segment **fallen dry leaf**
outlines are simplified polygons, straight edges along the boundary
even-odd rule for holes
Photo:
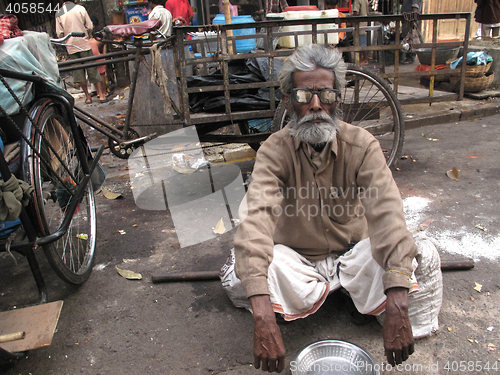
[[[102,191],[104,196],[108,199],[112,199],[110,200],[116,199],[122,197],[122,194],[120,193],[116,193],[112,192],[104,187],[102,187]]]
[[[176,231],[171,229],[166,229],[162,230],[162,233],[176,233]]]
[[[116,265],[115,267],[116,269],[119,274],[123,277],[127,279],[137,280],[141,280],[142,279],[142,275],[139,273],[134,272],[129,270],[125,270],[119,269]]]
[[[453,328],[449,327],[446,329],[450,332],[453,330],[451,329]]]
[[[454,179],[457,181],[458,181],[459,175],[459,171],[455,166],[452,170],[448,170],[446,173],[449,178]]]
[[[217,234],[221,234],[225,233],[226,229],[224,225],[223,219],[221,218],[213,230],[213,232]]]
[[[435,219],[429,218],[419,225],[418,229],[416,230],[421,231],[422,231],[426,230],[429,226],[434,220]]]
[[[479,292],[481,292],[482,285],[476,282],[475,283],[474,291],[475,290]]]

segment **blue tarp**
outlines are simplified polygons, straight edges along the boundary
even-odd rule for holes
[[[487,65],[488,63],[493,61],[493,58],[485,52],[483,51],[481,52],[469,52],[467,55],[466,65]],[[455,69],[460,63],[461,65],[462,59],[464,57],[460,57],[460,58],[450,63],[450,65],[451,69]]]

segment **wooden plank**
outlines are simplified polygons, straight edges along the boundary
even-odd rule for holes
[[[23,339],[0,344],[1,348],[12,353],[25,351],[47,346],[51,344],[52,340],[62,307],[64,301],[53,302],[25,308],[7,311],[0,313],[0,335],[8,334],[16,332],[24,331],[25,335]]]

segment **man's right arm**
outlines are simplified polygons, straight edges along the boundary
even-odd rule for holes
[[[254,321],[254,367],[257,369],[262,368],[263,371],[274,372],[281,372],[285,366],[285,358],[286,352],[279,327],[278,327],[269,295],[257,295],[249,298],[252,309]]]

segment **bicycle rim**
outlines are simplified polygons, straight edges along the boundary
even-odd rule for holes
[[[374,73],[366,69],[349,63],[346,75],[346,80],[347,84],[342,93],[341,102],[341,107],[343,114],[343,120],[349,123],[363,128],[370,132],[379,142],[387,162],[387,165],[394,167],[401,154],[404,140],[404,124],[401,107],[395,95],[389,85]]]
[[[31,111],[36,126],[41,134],[37,133],[31,125],[26,131],[32,144],[39,154],[28,148],[27,166],[23,170],[26,179],[35,189],[33,202],[29,211],[38,228],[40,236],[46,236],[54,233],[60,226],[77,187],[83,177],[80,160],[76,151],[76,141],[69,127],[55,104],[49,100],[41,100],[34,105]],[[91,275],[96,239],[96,220],[94,196],[91,183],[89,182],[73,216],[68,229],[60,239],[53,243],[44,246],[44,251],[50,264],[58,275],[65,281],[72,284],[81,284]],[[48,146],[49,142],[52,148]]]

